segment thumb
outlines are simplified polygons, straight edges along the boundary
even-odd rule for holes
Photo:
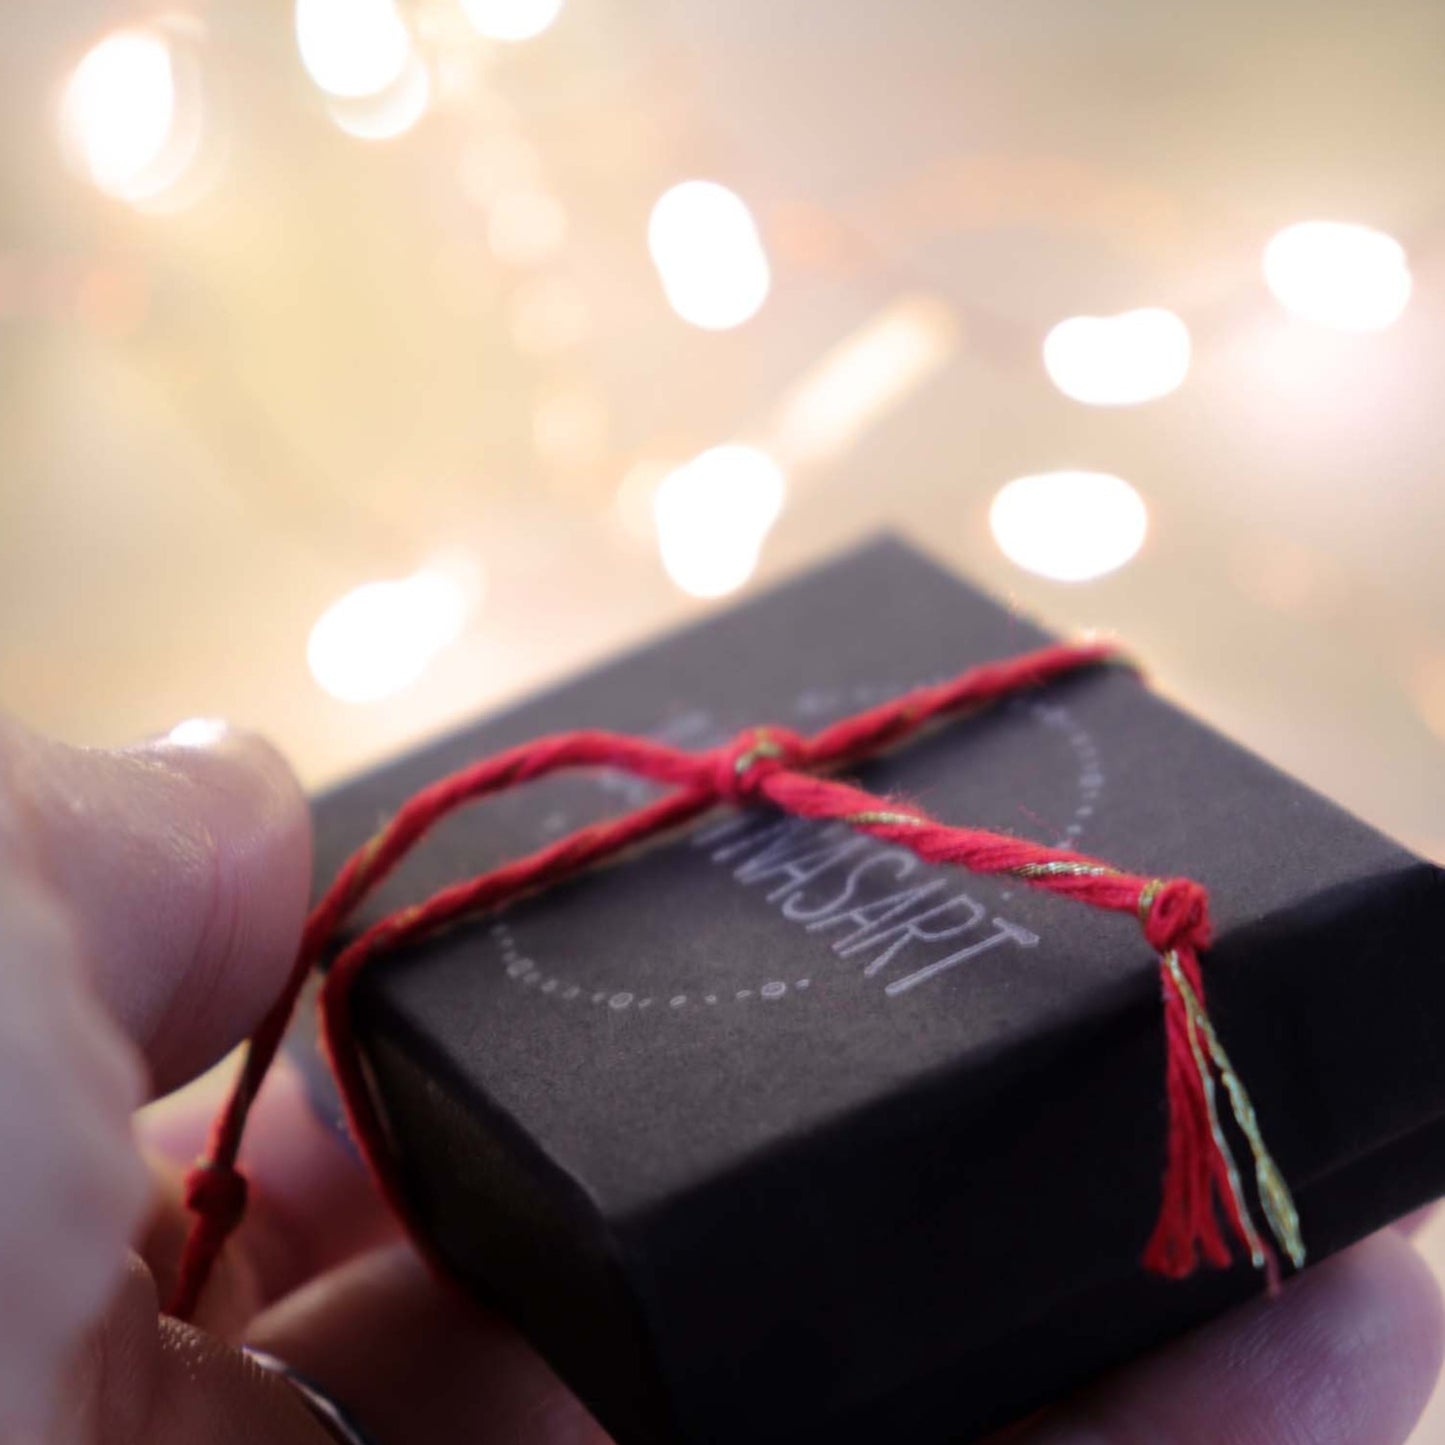
[[[310,884],[310,823],[302,794],[287,765],[268,744],[209,722],[187,723],[161,740],[118,751],[79,749],[49,742],[0,717],[0,839],[47,882],[71,917],[96,990],[114,1020],[145,1054],[155,1092],[166,1093],[212,1063],[251,1030],[281,987],[299,938]]]

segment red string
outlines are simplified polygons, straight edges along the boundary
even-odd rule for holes
[[[389,951],[416,941],[453,920],[495,909],[581,872],[690,821],[717,805],[766,805],[800,817],[835,821],[912,851],[925,861],[1018,878],[1037,888],[1099,908],[1136,915],[1161,961],[1166,1050],[1167,1148],[1160,1213],[1142,1258],[1147,1268],[1175,1279],[1192,1273],[1200,1257],[1217,1266],[1231,1260],[1217,1205],[1235,1239],[1259,1260],[1260,1250],[1213,1118],[1210,1071],[1200,1067],[1185,999],[1167,967],[1171,952],[1202,1009],[1204,993],[1197,956],[1210,939],[1206,893],[1187,879],[1161,880],[1120,871],[1091,858],[1015,837],[938,823],[913,806],[896,804],[819,773],[839,770],[898,744],[929,724],[1113,659],[1114,651],[1104,644],[1052,645],[1021,657],[979,666],[944,684],[927,686],[805,736],[777,727],[750,729],[728,746],[694,754],[651,740],[591,730],[538,739],[462,769],[416,793],[375,837],[349,859],[312,913],[285,989],[247,1044],[239,1076],[211,1131],[206,1154],[188,1176],[186,1199],[195,1215],[168,1310],[179,1318],[191,1317],[219,1252],[245,1213],[245,1181],[236,1162],[249,1111],[282,1040],[304,985],[347,919],[437,822],[465,804],[565,769],[616,768],[672,789],[656,802],[582,829],[518,860],[453,885],[372,925],[336,956],[320,992],[321,1036],[353,1134],[389,1204],[405,1222],[408,1211],[350,1027],[349,995],[361,970]]]

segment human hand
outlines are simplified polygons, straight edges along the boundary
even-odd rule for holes
[[[341,1402],[380,1445],[606,1445],[601,1431],[508,1327],[432,1280],[390,1226],[356,1164],[310,1113],[294,1075],[277,1069],[258,1104],[245,1165],[252,1182],[252,1210],[225,1252],[194,1327],[163,1317],[157,1303],[173,1272],[183,1228],[173,1162],[198,1151],[208,1106],[184,1100],[132,1126],[135,1103],[170,1092],[220,1057],[253,1027],[281,985],[299,934],[310,877],[309,825],[301,796],[283,763],[261,743],[194,726],[160,743],[112,754],[59,748],[0,720],[0,1441],[56,1445],[323,1445],[332,1438],[287,1382],[236,1348],[246,1341],[289,1363]],[[1240,1310],[1119,1373],[1011,1438],[1032,1445],[1104,1445],[1145,1440],[1180,1445],[1395,1445],[1407,1436],[1440,1366],[1441,1310],[1435,1281],[1403,1235],[1391,1230],[1307,1272],[1275,1300]]]

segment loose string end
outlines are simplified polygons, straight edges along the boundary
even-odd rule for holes
[[[1216,1267],[1228,1266],[1233,1256],[1219,1229],[1220,1209],[1254,1267],[1263,1274],[1271,1298],[1282,1289],[1278,1248],[1298,1271],[1307,1259],[1293,1197],[1264,1140],[1252,1103],[1220,1042],[1204,1003],[1197,957],[1189,941],[1163,948],[1160,959],[1166,1026],[1167,1157],[1159,1217],[1141,1261],[1151,1271],[1176,1280],[1192,1273],[1200,1256]],[[1257,1194],[1273,1244],[1259,1232],[1218,1110],[1217,1082],[1223,1084],[1235,1124],[1248,1144],[1254,1164]],[[1187,919],[1159,922],[1153,913],[1163,885],[1157,880],[1141,893],[1140,912],[1147,933],[1207,938],[1208,924],[1201,908]]]
[[[176,1318],[186,1320],[192,1317],[222,1249],[245,1215],[249,1190],[246,1176],[232,1163],[205,1157],[198,1160],[185,1175],[183,1201],[193,1217],[184,1245],[166,1312]]]

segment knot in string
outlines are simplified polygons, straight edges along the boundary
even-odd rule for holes
[[[778,772],[806,766],[809,755],[808,741],[787,728],[768,726],[745,729],[739,736],[713,753],[712,785],[718,800],[736,806],[744,806],[758,799],[765,779]]]
[[[234,1165],[201,1160],[187,1173],[184,1184],[184,1201],[186,1206],[223,1237],[231,1233],[244,1216],[248,1197],[248,1183],[246,1178]]]
[[[1192,880],[1178,878],[1167,880],[1153,880],[1141,893],[1139,909],[1146,937],[1153,949],[1162,954],[1174,949],[1187,948],[1199,953],[1208,947],[1211,933],[1206,889]]]
[[[694,754],[661,742],[596,731],[575,732],[527,743],[469,765],[419,791],[347,861],[311,915],[287,985],[246,1046],[238,1079],[214,1125],[206,1159],[187,1178],[186,1201],[196,1214],[169,1307],[181,1319],[191,1316],[216,1258],[245,1210],[247,1185],[236,1164],[248,1115],[313,969],[331,960],[318,997],[322,1040],[353,1135],[384,1197],[404,1223],[411,1222],[388,1133],[377,1112],[351,1022],[350,993],[361,971],[383,954],[568,879],[692,822],[722,802],[736,807],[763,802],[798,818],[850,828],[933,863],[1011,879],[1091,907],[1135,915],[1159,960],[1164,1010],[1167,1158],[1157,1224],[1142,1256],[1146,1267],[1173,1278],[1189,1273],[1200,1256],[1214,1264],[1228,1263],[1231,1252],[1220,1222],[1272,1280],[1273,1253],[1253,1223],[1218,1108],[1219,1083],[1254,1159],[1257,1190],[1271,1233],[1297,1265],[1305,1258],[1290,1194],[1264,1144],[1249,1098],[1208,1016],[1198,954],[1209,942],[1208,896],[1196,882],[1128,873],[1096,858],[1017,837],[938,822],[914,804],[881,798],[826,774],[889,750],[929,726],[1118,658],[1108,643],[1047,646],[1029,654],[982,665],[831,723],[809,739],[776,726],[751,728],[723,747]],[[374,922],[337,950],[335,943],[359,906],[441,818],[474,801],[568,768],[618,768],[670,790],[637,809],[593,824]],[[421,1251],[430,1252],[425,1235],[412,1230]],[[959,998],[940,996],[939,1007],[959,1006]]]

